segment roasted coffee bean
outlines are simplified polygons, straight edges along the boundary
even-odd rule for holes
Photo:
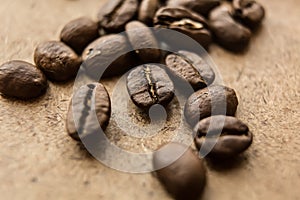
[[[225,115],[234,116],[237,109],[238,104],[238,100],[236,94],[234,90],[225,86],[217,85],[213,85],[198,91],[192,94],[188,99],[185,105],[185,113],[186,121],[193,127],[199,120],[203,119],[212,115]]]
[[[160,104],[165,106],[173,99],[174,93],[174,88],[173,83],[164,69],[155,64],[146,64],[137,67],[130,72],[127,78],[127,86],[128,92],[133,102],[139,107],[143,109],[148,109],[152,106],[156,104]]]
[[[62,42],[63,42],[72,48],[76,53],[81,54],[85,47],[94,40],[99,37],[98,28],[98,24],[90,19],[86,17],[82,17],[71,21],[65,25],[60,34],[60,38]]]
[[[210,145],[214,148],[209,152],[208,156],[219,158],[226,158],[235,156],[239,154],[244,151],[251,145],[253,136],[246,124],[234,117],[227,116],[221,115],[217,115],[202,120],[196,125],[194,129],[195,139],[195,143],[198,149],[209,150]],[[216,136],[220,134],[219,138]]]
[[[167,5],[167,6],[176,7],[180,6],[183,7],[187,8],[195,12],[205,16],[215,7],[219,5],[221,1],[219,0],[168,0]]]
[[[0,66],[0,93],[5,96],[12,97],[25,100],[35,98],[45,93],[48,86],[46,77],[44,75],[41,70],[40,70],[35,66],[29,63],[22,61],[15,60],[11,61],[5,63]]]
[[[67,116],[66,126],[68,134],[75,140],[96,134],[102,129],[104,131],[109,123],[111,112],[111,105],[110,98],[105,88],[102,84],[98,83],[93,83],[80,87],[79,89],[72,98],[72,100],[69,105],[69,108]],[[94,120],[93,116],[95,113],[98,120]],[[75,125],[76,121],[78,123]]]
[[[214,80],[215,76],[214,72],[210,66],[198,55],[194,53],[186,51],[180,51],[176,54],[174,53],[167,56],[165,62],[166,62],[166,66],[168,70],[173,75],[181,80],[186,81],[192,86],[194,90],[196,90],[204,88],[211,84]]]
[[[136,0],[110,0],[108,1],[107,1],[106,5],[101,8],[98,13],[98,19],[100,26],[104,28],[107,32],[115,33],[123,31],[126,24],[128,22],[132,19],[133,19],[136,14],[138,10],[138,1]]]
[[[252,29],[253,29],[259,26],[261,23],[265,15],[265,11],[262,5],[257,2],[253,0],[233,0],[234,15],[236,19],[240,20],[240,21],[248,27]]]
[[[156,173],[159,180],[167,191],[177,200],[198,200],[201,195],[205,185],[206,181],[206,169],[201,159],[197,157],[197,156],[190,147],[177,143],[169,143],[158,150],[154,153],[153,158],[153,163],[154,169],[158,169]]]
[[[159,62],[160,60],[160,54],[159,45],[157,41],[150,28],[138,21],[130,21],[126,26],[126,32],[131,45],[143,63],[152,63]]]
[[[160,4],[159,0],[142,0],[140,4],[138,15],[138,20],[150,26],[154,25],[153,24],[153,19],[155,15],[155,14],[158,9],[160,5]]]
[[[196,13],[192,11],[185,8],[177,7],[162,7],[156,12],[154,20],[155,27],[160,28],[167,28],[178,31],[190,37],[196,41],[204,47],[207,48],[211,41],[211,34],[208,28],[206,20],[202,17]],[[179,40],[175,42],[180,42]]]
[[[38,68],[39,68],[46,74],[47,78],[53,81],[66,81],[74,77],[77,73],[82,61],[80,57],[69,47],[62,42],[54,41],[49,41],[40,44],[35,50],[34,55],[34,60]]]
[[[233,17],[231,13],[233,12],[231,6],[227,4],[223,4],[213,10],[212,10],[209,16],[209,21],[210,27],[218,43],[221,45],[225,48],[232,51],[241,51],[246,48],[249,43],[251,36],[251,31],[233,19]]]

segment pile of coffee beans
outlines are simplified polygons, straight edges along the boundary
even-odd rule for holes
[[[216,159],[230,159],[246,150],[252,143],[252,134],[246,124],[234,117],[238,106],[238,99],[234,90],[226,86],[214,84],[215,74],[213,70],[202,56],[190,50],[183,48],[175,52],[165,52],[160,49],[163,42],[157,39],[149,27],[171,29],[187,35],[208,50],[211,43],[214,42],[231,51],[242,51],[247,48],[252,35],[259,27],[265,15],[264,8],[257,2],[253,0],[215,0],[211,1],[203,0],[110,0],[98,11],[97,22],[87,17],[82,17],[71,21],[61,30],[60,41],[49,41],[39,44],[34,51],[34,58],[35,66],[27,62],[16,60],[7,62],[0,66],[0,93],[5,97],[26,100],[39,97],[45,93],[48,86],[47,79],[53,82],[63,82],[71,80],[75,77],[81,65],[89,76],[96,80],[80,88],[74,95],[69,105],[66,125],[68,134],[74,139],[79,141],[84,138],[97,133],[99,124],[102,131],[108,126],[111,114],[111,103],[109,95],[105,87],[98,82],[97,78],[100,73],[106,78],[123,74],[134,68],[127,75],[127,89],[132,101],[137,107],[146,112],[154,105],[159,104],[166,107],[172,100],[175,95],[176,84],[187,83],[196,91],[188,97],[184,110],[186,122],[193,128],[191,132],[197,149],[209,151],[207,156]],[[169,143],[160,148],[153,156],[153,166],[157,170],[156,175],[168,192],[176,199],[198,199],[205,185],[206,173],[204,162],[191,147],[176,143]],[[174,153],[183,150],[184,154],[169,166],[161,168]],[[99,123],[90,120],[95,112]],[[210,143],[213,148],[209,150]]]

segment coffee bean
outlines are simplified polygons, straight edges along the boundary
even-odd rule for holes
[[[212,115],[227,115],[231,116],[235,115],[236,109],[237,111],[238,101],[235,91],[232,89],[225,86],[217,85],[213,85],[198,91],[192,94],[188,99],[185,105],[185,113],[186,121],[193,127],[199,120],[203,119]]]
[[[54,41],[49,41],[40,44],[35,50],[34,55],[34,60],[38,68],[39,68],[46,74],[47,78],[53,81],[66,81],[74,77],[77,73],[82,61],[80,57],[69,47],[62,42]]]
[[[159,0],[142,0],[140,4],[138,15],[138,20],[150,26],[154,25],[153,24],[153,19],[155,15],[156,12],[160,6],[160,4]]]
[[[186,51],[180,51],[176,54],[171,54],[166,57],[166,64],[167,68],[170,72],[181,80],[186,81],[192,86],[194,90],[196,90],[204,88],[208,85],[212,83],[215,77],[214,71],[211,68],[200,56],[194,53]]]
[[[44,75],[41,70],[40,70],[33,65],[29,63],[22,61],[14,60],[5,63],[0,66],[0,93],[5,96],[17,98],[22,99],[30,99],[35,98],[44,94],[48,86],[46,77]]]
[[[82,17],[71,21],[65,25],[60,34],[60,38],[62,42],[63,42],[72,48],[76,53],[81,54],[85,47],[94,40],[99,37],[98,28],[98,24],[90,19],[86,17]]]
[[[143,109],[148,109],[152,106],[156,104],[160,104],[165,106],[173,99],[174,93],[174,87],[172,82],[165,70],[155,64],[146,64],[137,67],[130,72],[127,78],[127,86],[128,92],[133,102],[139,107]]]
[[[195,139],[195,143],[199,151],[202,147],[205,150],[209,150],[207,145],[214,145],[212,150],[209,152],[208,156],[220,158],[227,158],[235,156],[239,154],[244,151],[251,145],[253,136],[246,124],[234,117],[227,116],[221,115],[216,115],[218,116],[213,116],[202,120],[196,125],[194,129]],[[216,134],[221,134],[217,139]]]
[[[107,1],[106,5],[101,8],[98,13],[98,19],[100,26],[104,28],[107,32],[114,33],[120,32],[123,31],[126,24],[128,22],[136,15],[138,8],[138,1],[136,0],[111,0]]]
[[[234,15],[236,19],[240,20],[240,21],[248,27],[252,29],[254,29],[260,25],[265,15],[265,11],[262,5],[255,1],[251,0],[233,0]]]
[[[157,41],[150,28],[138,21],[130,21],[126,26],[126,32],[131,45],[143,63],[152,63],[159,62],[160,60],[160,54],[159,45]]]
[[[182,144],[176,143],[169,143],[158,150],[154,153],[153,158],[153,165],[155,169],[159,169],[156,172],[158,178],[166,190],[177,200],[197,200],[201,195],[205,185],[206,181],[206,169],[204,165],[202,160],[198,158],[191,148]]]
[[[251,31],[236,21],[234,20],[232,15],[233,11],[231,6],[226,4],[222,4],[222,5],[212,10],[209,16],[209,21],[210,27],[218,43],[224,47],[225,48],[232,51],[241,51],[245,49],[248,45],[251,37]]]
[[[99,133],[102,129],[104,131],[108,125],[111,113],[111,105],[110,98],[105,88],[102,84],[98,83],[92,83],[81,87],[75,94],[72,99],[70,103],[68,112],[67,117],[66,126],[68,134],[74,139],[79,141],[81,137],[82,138],[95,134]],[[94,120],[93,115],[95,114],[98,120]],[[79,122],[76,127],[75,122]],[[78,132],[81,136],[79,138]]]

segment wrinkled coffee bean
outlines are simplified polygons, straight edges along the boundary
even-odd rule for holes
[[[153,24],[153,19],[155,15],[156,12],[160,6],[160,4],[159,0],[142,0],[140,4],[138,15],[138,20],[150,26],[154,25]]]
[[[206,20],[202,17],[196,13],[192,11],[185,8],[177,7],[163,7],[158,10],[155,15],[154,22],[155,27],[160,28],[166,28],[178,31],[190,37],[196,41],[200,44],[206,49],[211,42],[211,34],[208,28]]]
[[[71,21],[65,25],[60,34],[60,38],[62,42],[63,42],[72,48],[77,54],[81,54],[85,47],[94,40],[99,37],[98,28],[98,24],[90,19],[86,17],[82,17]]]
[[[172,75],[174,75],[180,79],[180,80],[187,81],[193,88],[195,90],[201,89],[206,87],[212,83],[215,77],[214,71],[212,69],[200,56],[194,53],[186,51],[180,51],[176,54],[171,54],[167,56],[165,61],[167,69],[171,72]]]
[[[69,105],[69,109],[67,115],[66,126],[68,134],[74,139],[79,141],[81,137],[82,138],[96,134],[102,129],[104,131],[109,123],[111,112],[111,105],[110,98],[105,88],[102,84],[98,83],[93,83],[83,86],[76,92],[71,101]],[[96,114],[98,120],[94,120],[93,114]],[[76,127],[75,122],[78,122],[77,126]]]
[[[201,195],[205,185],[206,181],[206,169],[201,159],[197,157],[197,156],[190,147],[177,143],[169,143],[158,150],[154,153],[153,158],[153,165],[154,169],[158,169],[156,172],[157,177],[167,191],[177,200],[198,200]]]
[[[211,145],[214,148],[209,152],[208,156],[220,158],[227,158],[235,156],[241,153],[247,149],[251,145],[253,136],[249,130],[248,126],[241,121],[234,117],[227,116],[221,115],[216,115],[218,116],[213,116],[202,120],[196,125],[194,129],[195,139],[195,143],[199,151],[202,147],[204,149]],[[215,136],[220,133],[219,137]]]
[[[203,119],[212,115],[225,115],[234,116],[237,109],[238,104],[238,100],[236,94],[234,90],[225,86],[217,85],[213,85],[198,91],[192,94],[188,99],[185,105],[185,109],[184,111],[187,123],[188,123],[193,127],[199,120]]]
[[[130,72],[127,78],[127,86],[128,92],[134,104],[140,108],[144,109],[148,109],[152,106],[156,104],[160,104],[165,106],[173,99],[174,93],[174,88],[173,83],[164,69],[155,64],[146,64],[137,67]]]
[[[123,31],[126,24],[128,22],[135,16],[138,10],[138,1],[136,0],[109,0],[106,4],[106,5],[101,8],[98,13],[98,19],[100,27],[104,28],[107,32],[114,33],[120,32]]]
[[[40,96],[45,93],[48,86],[47,80],[42,71],[35,66],[29,63],[22,61],[15,60],[11,61],[5,63],[0,66],[0,93],[5,96],[12,97],[25,100],[35,98]]]
[[[54,41],[49,41],[39,44],[35,50],[34,55],[34,60],[38,68],[39,68],[44,72],[48,79],[55,81],[66,81],[74,77],[77,73],[82,61],[80,57],[69,47],[62,42]]]
[[[225,48],[232,51],[241,51],[247,47],[249,43],[251,36],[251,31],[233,19],[232,13],[233,13],[231,5],[223,4],[213,10],[212,10],[209,16],[209,22],[211,30],[213,33],[218,43]]]
[[[157,41],[150,28],[138,21],[130,21],[126,26],[126,33],[131,45],[142,62],[147,63],[155,63],[160,61],[160,52],[159,45]]]
[[[236,19],[240,20],[243,24],[252,29],[254,29],[260,25],[265,15],[265,11],[262,5],[257,2],[253,0],[233,0],[234,16]]]

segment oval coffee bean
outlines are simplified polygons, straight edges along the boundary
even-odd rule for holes
[[[247,149],[251,145],[253,136],[249,130],[248,126],[241,121],[234,117],[227,116],[221,115],[216,115],[218,116],[213,116],[202,120],[195,126],[194,130],[195,136],[196,134],[195,141],[196,146],[200,150],[202,146],[205,150],[205,144],[214,144],[213,149],[209,152],[208,156],[220,158],[226,158],[235,156],[241,153]],[[217,139],[216,134],[221,134]]]
[[[79,141],[81,137],[82,138],[92,135],[101,131],[100,128],[104,131],[109,123],[111,112],[111,104],[109,95],[107,91],[103,85],[99,83],[93,83],[84,86],[79,89],[72,98],[72,100],[69,105],[69,108],[66,121],[66,126],[68,134],[74,139]],[[94,112],[96,115],[98,120],[94,120],[93,116]],[[75,122],[79,122],[76,127]],[[79,138],[78,133],[81,134]]]
[[[34,55],[34,60],[38,68],[39,68],[44,72],[48,79],[55,81],[66,81],[74,77],[77,73],[82,61],[80,57],[69,47],[62,42],[54,41],[49,41],[39,44],[35,50]]]
[[[35,98],[44,94],[48,86],[47,80],[42,71],[35,66],[29,63],[22,61],[15,60],[11,61],[5,63],[0,66],[0,93],[5,96],[9,97],[13,97],[21,99],[30,99]]]
[[[160,5],[160,1],[158,0],[142,0],[140,4],[138,15],[138,20],[150,26],[154,25],[153,24],[153,19],[155,15],[155,14],[158,9]]]
[[[128,22],[136,15],[138,8],[138,1],[136,0],[109,0],[106,4],[106,5],[101,8],[98,13],[98,19],[100,26],[104,28],[107,32],[114,32],[114,33],[123,31],[126,24]]]
[[[98,28],[98,24],[87,17],[82,17],[71,21],[65,25],[60,34],[60,38],[62,42],[63,42],[72,48],[76,53],[81,54],[85,47],[94,40],[99,37]]]
[[[232,15],[230,14],[234,11],[232,11],[232,7],[226,4],[222,4],[222,5],[212,10],[209,16],[209,21],[210,27],[218,43],[224,47],[225,48],[232,51],[241,51],[246,48],[249,43],[251,36],[251,31],[233,19]]]
[[[127,86],[128,92],[131,98],[135,105],[143,109],[148,109],[152,106],[156,104],[160,104],[165,106],[173,99],[174,93],[174,88],[173,83],[164,69],[163,69],[157,65],[153,64],[146,64],[137,67],[130,72],[127,78]]]
[[[186,121],[193,127],[199,120],[203,119],[212,115],[227,115],[231,116],[235,115],[237,108],[238,104],[238,100],[236,94],[234,90],[225,86],[217,85],[213,85],[196,92],[189,97],[185,105],[185,110],[184,110]]]
[[[160,60],[160,52],[159,45],[157,41],[150,28],[138,21],[130,21],[126,26],[126,33],[131,45],[139,57],[142,62],[147,63],[152,63],[159,62]]]
[[[179,143],[169,143],[158,150],[154,153],[153,158],[153,163],[154,169],[158,169],[156,172],[158,178],[166,190],[177,200],[198,200],[204,188],[206,181],[206,169],[204,165],[202,160],[198,158],[191,148]],[[181,158],[180,156],[177,160],[177,156],[182,153]],[[168,166],[166,165],[175,160],[175,161]],[[167,167],[162,168],[163,166]]]

